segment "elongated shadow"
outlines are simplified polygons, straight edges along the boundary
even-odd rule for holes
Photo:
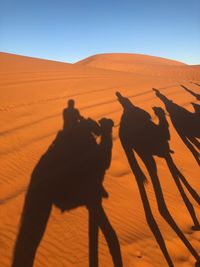
[[[191,82],[191,83],[196,85],[199,86],[200,86],[200,84],[196,82]]]
[[[147,181],[147,179],[141,169],[136,159],[133,151],[126,138],[124,138],[122,133],[120,136],[121,143],[123,147],[128,160],[129,164],[134,176],[135,176],[138,187],[143,205],[147,222],[159,246],[167,262],[169,267],[174,267],[174,265],[168,252],[166,246],[164,239],[157,224],[151,209],[145,187],[145,181]]]
[[[114,267],[122,267],[122,261],[120,247],[117,235],[109,221],[102,205],[102,199],[109,196],[103,186],[103,181],[106,170],[110,167],[112,151],[112,132],[113,122],[109,119],[103,118],[98,123],[91,119],[84,119],[74,107],[74,101],[70,100],[68,104],[68,108],[63,111],[64,123],[63,130],[58,133],[55,139],[46,152],[41,158],[34,169],[26,196],[18,235],[15,246],[12,267],[32,267],[33,265],[37,249],[43,236],[51,213],[52,205],[56,205],[62,212],[71,210],[81,206],[87,207],[89,216],[89,267],[98,267],[98,229],[101,229],[106,240],[113,260]],[[95,136],[100,136],[100,142],[97,143]]]
[[[167,98],[164,94],[160,93],[160,91],[156,89],[152,89],[155,91],[157,97],[164,103],[165,107],[168,112],[173,125],[176,130],[178,134],[189,150],[190,150],[198,164],[200,165],[200,143],[197,138],[200,138],[200,105],[196,104],[197,103],[192,103],[195,110],[195,112],[194,113],[189,111],[177,104]]]
[[[194,92],[190,89],[187,87],[183,85],[180,86],[184,89],[184,90],[188,92],[198,100],[200,100],[200,94],[198,94]],[[198,83],[194,83],[195,85],[200,86]]]
[[[151,120],[151,116],[147,112],[132,104],[129,99],[124,97],[118,92],[116,94],[120,103],[124,110],[121,119],[119,133],[120,139],[128,160],[129,164],[136,179],[139,189],[144,208],[147,221],[158,243],[169,266],[174,266],[172,261],[168,253],[164,240],[152,214],[144,185],[146,179],[135,158],[134,151],[138,154],[144,163],[147,169],[151,179],[156,197],[159,211],[161,215],[176,233],[197,261],[196,266],[199,266],[199,255],[187,239],[170,214],[165,201],[159,179],[157,173],[156,163],[153,156],[155,155],[164,158],[167,162],[178,189],[194,222],[198,228],[199,225],[193,206],[187,197],[181,183],[180,173],[178,171],[170,155],[173,151],[169,147],[168,141],[170,137],[168,129],[168,124],[164,115],[164,111],[160,108],[154,108],[154,111],[159,119],[159,125],[154,124]],[[199,201],[198,194],[196,196]]]

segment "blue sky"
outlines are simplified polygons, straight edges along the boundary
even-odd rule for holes
[[[13,53],[30,56],[69,62],[75,62],[91,55],[100,53],[119,52],[138,53],[159,56],[174,59],[185,62],[189,64],[200,64],[200,0],[132,0],[128,1],[124,0],[92,0],[5,0],[1,0],[0,17],[0,51]]]

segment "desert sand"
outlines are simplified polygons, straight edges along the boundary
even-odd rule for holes
[[[103,201],[103,205],[120,241],[124,267],[153,267],[168,266],[164,257],[146,221],[142,203],[135,178],[132,173],[119,139],[118,133],[120,120],[123,111],[114,93],[119,91],[136,105],[150,113],[154,122],[158,122],[151,107],[160,106],[164,108],[163,104],[155,95],[151,88],[158,88],[164,95],[189,111],[194,111],[191,102],[200,103],[196,98],[180,86],[181,84],[200,95],[200,66],[190,66],[176,61],[143,55],[125,54],[103,54],[90,57],[74,64],[63,63],[3,53],[0,54],[0,170],[0,266],[5,267],[11,266],[13,250],[18,230],[24,199],[32,171],[41,156],[47,149],[63,125],[62,112],[66,105],[68,99],[74,99],[77,107],[84,117],[90,117],[97,120],[103,117],[111,118],[115,124],[113,131],[113,140],[112,163],[105,176],[104,185],[110,196]],[[88,215],[86,207],[80,207],[69,212],[61,213],[58,208],[53,207],[50,219],[35,259],[34,267],[72,267],[88,267]],[[200,255],[200,231],[191,231],[192,221],[173,180],[165,161],[161,158],[155,157],[158,169],[158,174],[167,206],[177,224]],[[194,267],[194,258],[159,213],[151,181],[144,165],[138,157],[139,163],[147,176],[149,182],[145,186],[154,216],[166,242],[167,248],[175,267]],[[200,194],[199,166],[191,153],[179,137],[170,120],[167,116],[171,138],[169,147],[175,152],[172,156],[178,168],[184,175],[191,186]],[[113,267],[111,257],[105,240],[100,232],[99,255],[99,267]],[[192,197],[188,194],[190,200],[194,207],[199,221],[200,215],[199,207]]]

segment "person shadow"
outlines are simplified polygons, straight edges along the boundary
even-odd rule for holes
[[[103,207],[102,202],[102,198],[108,198],[108,194],[103,186],[103,182],[106,171],[110,166],[112,154],[112,134],[113,122],[111,119],[103,118],[97,122],[91,119],[86,119],[82,117],[74,106],[74,100],[69,100],[68,107],[63,112],[64,123],[63,130],[59,131],[55,139],[36,165],[32,173],[31,180],[25,198],[19,231],[15,245],[13,257],[12,267],[29,267],[33,266],[37,249],[44,234],[53,205],[57,206],[62,212],[68,211],[84,205],[88,210],[89,216],[89,226],[88,230],[89,244],[89,267],[98,267],[98,233],[100,228],[105,238],[115,267],[123,267],[119,241],[117,235],[108,218]],[[97,143],[97,137],[101,139]]]
[[[157,125],[152,122],[150,114],[144,110],[134,105],[129,99],[124,97],[117,91],[116,95],[120,104],[123,106],[123,112],[120,123],[119,132],[120,141],[127,157],[131,169],[136,179],[143,205],[147,222],[167,262],[170,267],[174,266],[171,258],[169,254],[163,237],[152,212],[145,187],[147,179],[136,159],[135,152],[139,156],[144,163],[151,179],[155,194],[159,211],[161,215],[182,241],[196,260],[196,266],[200,266],[200,259],[198,254],[194,248],[185,236],[172,217],[167,207],[163,194],[161,186],[157,172],[157,168],[154,156],[161,157],[165,159],[177,187],[189,213],[194,223],[193,229],[199,229],[199,222],[197,218],[192,204],[188,198],[185,192],[182,184],[184,184],[187,189],[190,188],[193,197],[199,204],[199,196],[189,184],[176,166],[170,154],[174,152],[169,147],[169,142],[170,136],[168,128],[168,123],[165,117],[164,112],[161,108],[154,107],[154,111],[159,120],[159,124]]]
[[[191,152],[195,159],[198,164],[199,166],[200,164],[200,143],[198,139],[200,138],[200,105],[193,103],[192,104],[195,112],[191,112],[169,99],[157,89],[153,88],[157,97],[164,103],[165,107],[169,114],[172,123],[175,129],[182,140],[187,147]]]

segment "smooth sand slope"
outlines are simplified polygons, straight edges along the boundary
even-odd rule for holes
[[[153,121],[158,122],[151,107],[156,106],[164,106],[152,90],[153,87],[158,88],[167,97],[188,110],[193,111],[191,102],[199,103],[194,96],[180,87],[181,83],[194,92],[200,93],[200,66],[189,66],[179,62],[159,58],[140,55],[118,54],[107,54],[94,56],[74,64],[68,64],[13,55],[0,52],[0,266],[7,267],[11,265],[12,253],[17,233],[25,195],[32,171],[41,156],[46,150],[63,125],[62,112],[69,98],[73,98],[76,102],[76,106],[82,115],[97,120],[103,117],[114,119],[115,126],[113,131],[114,143],[113,147],[112,164],[106,175],[104,185],[110,196],[103,203],[108,216],[119,238],[125,267],[153,267],[168,266],[160,249],[147,223],[137,185],[119,140],[118,131],[122,108],[115,95],[115,91],[120,91],[124,96],[129,97],[134,104],[144,109],[152,115]],[[84,267],[88,266],[88,214],[84,206],[63,214],[54,206],[52,213],[35,259],[35,267],[71,266]],[[192,221],[177,189],[164,160],[156,157],[158,172],[166,203],[172,216],[200,255],[200,231],[191,231]],[[152,185],[149,176],[147,175],[149,183],[145,186],[153,213],[165,240],[171,259],[176,267],[186,267],[194,266],[194,258],[159,213]],[[187,179],[191,186],[200,194],[200,177],[199,167],[191,153],[181,140],[167,116],[171,136],[170,147],[175,151],[173,158],[177,166]],[[106,267],[112,266],[111,257],[105,240],[100,233],[99,256],[99,266]],[[200,219],[199,207],[188,193],[189,198],[194,206],[198,218]],[[144,170],[144,165],[138,160]]]
[[[158,57],[134,54],[129,54],[124,53],[120,54],[105,54],[95,55],[82,60],[76,63],[76,65],[88,66],[98,68],[109,69],[127,72],[132,72],[136,74],[145,74],[151,76],[159,76],[163,77],[163,76],[171,78],[173,77],[177,79],[178,77],[183,78],[184,74],[186,76],[191,75],[191,72],[195,72],[194,66],[191,67],[183,63],[176,61]],[[197,71],[198,73],[198,68]]]

